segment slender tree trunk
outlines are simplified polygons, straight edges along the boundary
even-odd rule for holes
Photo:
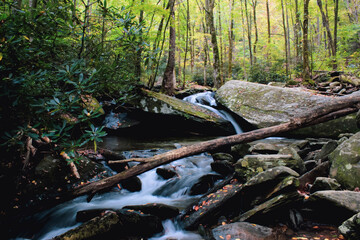
[[[185,88],[186,76],[186,66],[187,56],[189,40],[189,36],[190,18],[189,1],[190,0],[187,0],[186,9],[187,16],[186,23],[187,21],[186,28],[186,39],[185,54],[184,58],[183,73],[183,81],[182,88]]]
[[[309,21],[309,1],[311,0],[304,0],[304,10],[303,15],[304,13],[303,22],[303,74],[302,74],[304,82],[310,83],[311,77],[310,71],[309,52],[308,29]]]
[[[337,68],[337,37],[339,16],[338,17],[339,5],[339,0],[335,0],[334,19],[335,17],[334,22],[334,59],[333,70],[336,70]]]
[[[218,15],[219,29],[220,47],[220,69],[219,76],[220,74],[221,84],[219,85],[223,85],[224,69],[224,60],[225,53],[223,53],[223,43],[222,26],[221,13],[220,4],[220,0],[219,0],[218,9]]]
[[[29,7],[33,9],[37,8],[38,0],[30,0],[29,3]]]
[[[242,62],[244,74],[245,81],[246,80],[248,79],[247,74],[245,58],[246,60],[246,51],[245,34],[245,28],[244,11],[242,1],[240,3],[241,10],[240,8],[242,24],[242,34],[243,50],[243,60]]]
[[[267,30],[268,40],[267,42],[268,44],[266,53],[267,55],[268,58],[270,54],[271,42],[271,28],[270,19],[270,15],[269,0],[266,0],[266,4],[267,20]]]
[[[174,83],[175,55],[176,47],[176,43],[175,26],[174,28],[175,20],[175,12],[174,10],[175,0],[169,0],[170,18],[171,16],[170,24],[170,28],[169,53],[167,65],[164,74],[162,85],[162,91],[166,94],[171,96],[174,94],[174,90],[175,86]]]
[[[284,0],[281,0],[282,14],[283,29],[284,35],[284,40],[285,48],[284,46],[285,54],[285,60],[286,72],[287,77],[289,73],[288,54],[288,43],[287,32],[285,16],[284,11]]]
[[[213,63],[214,87],[218,89],[221,85],[220,71],[219,62],[219,51],[217,41],[216,31],[214,23],[214,13],[213,15],[214,9],[214,1],[216,0],[206,0],[206,13],[208,25],[210,30],[211,40],[212,45],[213,49],[214,65]]]
[[[294,29],[295,35],[296,60],[296,65],[298,65],[301,57],[301,49],[300,45],[301,29],[300,16],[300,12],[298,2],[298,0],[295,0],[295,25]]]
[[[335,56],[335,51],[334,44],[331,32],[328,18],[325,14],[323,9],[322,2],[321,0],[317,0],[317,3],[319,7],[321,15],[322,15],[323,26],[325,27],[327,34],[328,41],[330,50],[331,50],[331,55],[334,56]]]
[[[258,34],[257,19],[256,10],[257,4],[257,0],[252,0],[253,17],[254,25],[255,39],[253,47],[253,61],[255,64],[257,60],[256,56],[257,50],[258,38]]]
[[[140,81],[142,72],[142,68],[141,64],[142,60],[142,49],[140,45],[140,47],[136,53],[135,70],[136,78],[139,83]],[[144,19],[144,12],[141,8],[140,12],[139,21],[139,22],[141,25]],[[140,40],[142,43],[143,39],[143,33],[141,29],[139,33]],[[141,0],[140,4],[143,5],[144,1],[145,0]]]
[[[250,62],[251,67],[253,64],[253,57],[252,48],[251,31],[251,21],[248,13],[247,0],[244,0],[245,6],[245,12],[246,20],[247,30],[248,46],[249,48]]]
[[[234,26],[233,11],[233,9],[235,1],[233,0],[229,0],[229,13],[230,17],[229,32],[228,36],[229,40],[229,45],[228,64],[228,78],[231,79],[232,77],[232,66],[233,50],[234,34],[233,30]]]

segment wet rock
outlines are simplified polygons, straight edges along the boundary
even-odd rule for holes
[[[352,190],[356,188],[356,187],[360,187],[360,131],[354,135],[347,140],[340,144],[329,156],[331,163],[330,173],[330,177],[334,178],[345,188]]]
[[[134,192],[141,191],[142,185],[140,178],[136,177],[132,177],[125,180],[121,181],[121,183],[120,183],[123,188],[131,192]]]
[[[211,169],[216,172],[225,177],[230,175],[234,173],[235,169],[232,164],[231,164],[227,161],[216,161],[211,163]]]
[[[348,240],[356,240],[360,239],[360,212],[359,212],[347,220],[342,223],[338,228],[341,234]]]
[[[157,174],[162,178],[166,180],[172,178],[176,176],[176,172],[172,170],[164,168],[157,168],[156,171]]]
[[[341,185],[334,179],[333,178],[321,177],[317,177],[310,189],[310,193],[313,193],[317,191],[326,190],[339,190],[341,189]]]
[[[216,93],[216,97],[219,102],[258,128],[273,126],[282,123],[287,122],[295,116],[298,116],[322,104],[330,102],[334,99],[330,97],[322,96],[313,94],[300,88],[284,88],[271,86],[243,81],[232,80],[225,83]],[[336,137],[341,133],[346,132],[356,132],[357,130],[355,119],[355,113],[344,117],[314,126],[308,127],[291,132],[292,137],[296,134],[297,136]]]
[[[179,213],[179,209],[175,207],[164,204],[158,203],[147,203],[149,204],[141,205],[132,205],[123,207],[123,209],[130,209],[143,212],[143,213],[153,215],[158,217],[162,220],[168,219],[176,217]]]
[[[138,94],[138,98],[134,99],[129,103],[136,109],[136,113],[140,119],[146,119],[147,128],[151,128],[158,131],[179,131],[179,129],[184,132],[190,132],[204,134],[210,131],[214,134],[230,134],[233,132],[233,128],[230,122],[218,116],[218,115],[207,109],[191,103],[163,94],[144,89],[140,89]],[[172,125],[167,123],[172,122]]]
[[[313,169],[317,166],[317,161],[313,160],[309,160],[304,162],[306,170],[306,172],[307,172]]]
[[[179,189],[177,186],[179,184],[180,180],[179,178],[172,178],[168,180],[164,185],[157,189],[153,192],[153,195],[158,196],[168,197]]]
[[[246,155],[250,154],[250,150],[251,145],[247,143],[243,143],[245,144],[238,144],[231,147],[231,153],[234,157],[236,159],[242,158]]]
[[[212,230],[213,239],[217,240],[230,239],[236,239],[259,240],[270,240],[273,233],[272,229],[267,227],[246,222],[237,222],[229,224],[223,225],[217,227]]]
[[[106,211],[114,211],[111,209],[89,209],[87,210],[82,210],[77,212],[76,217],[76,221],[79,222],[86,222],[96,217],[98,217],[105,214]]]
[[[115,211],[108,211],[102,216],[96,217],[74,229],[71,230],[59,236],[54,238],[55,240],[76,239],[80,240],[85,239],[129,239],[132,237],[149,237],[162,231],[163,229],[161,221],[158,217],[141,213],[133,210],[117,210]]]
[[[302,175],[299,179],[299,189],[304,190],[306,190],[308,184],[312,184],[318,176],[319,177],[327,177],[329,173],[330,163],[329,161],[322,163],[310,171],[309,171]]]
[[[200,198],[197,203],[191,205],[182,213],[180,218],[184,228],[191,230],[196,228],[200,224],[214,224],[220,216],[224,216],[230,218],[237,216],[240,212],[251,208],[251,203],[256,200],[261,201],[262,196],[273,196],[274,187],[278,185],[283,179],[289,176],[293,176],[298,177],[299,175],[294,171],[286,167],[277,167],[258,174],[252,178],[246,183],[244,185],[234,181]]]
[[[356,115],[356,123],[358,128],[360,129],[360,110],[359,110]]]
[[[214,185],[217,180],[222,179],[222,176],[213,174],[208,174],[203,176],[190,188],[189,193],[189,195],[195,195],[204,194],[208,192]]]
[[[277,154],[281,148],[281,147],[278,146],[274,144],[262,142],[259,142],[251,147],[250,150],[253,154]]]
[[[265,202],[258,205],[246,212],[240,215],[236,220],[241,221],[248,221],[253,223],[270,225],[281,222],[284,223],[291,219],[289,215],[290,213],[290,209],[292,209],[299,206],[303,198],[295,191],[289,193],[281,194]],[[297,226],[300,223],[296,223]]]
[[[327,160],[328,155],[334,151],[338,145],[337,141],[333,140],[329,140],[331,141],[327,142],[315,156],[315,160],[322,162],[326,160]]]
[[[218,152],[220,153],[215,153],[211,155],[213,157],[214,161],[218,161],[219,159],[219,161],[224,160],[231,162],[235,161],[234,160],[233,156],[231,154],[227,153],[222,153]]]
[[[268,169],[279,166],[285,166],[295,170],[300,173],[304,171],[305,167],[303,162],[301,158],[294,159],[292,155],[288,154],[274,154],[270,155],[248,155],[238,161],[235,165],[235,169],[238,174],[242,177],[249,179],[258,173],[262,172]]]
[[[310,195],[310,197],[306,203],[306,207],[312,210],[311,214],[313,219],[318,219],[326,223],[340,224],[344,221],[360,211],[360,192],[346,191],[340,191],[328,190],[326,191],[318,191]],[[329,218],[329,209],[331,209],[331,216],[337,216],[333,218]]]

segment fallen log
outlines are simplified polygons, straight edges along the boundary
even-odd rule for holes
[[[239,134],[202,142],[169,151],[165,153],[153,156],[148,158],[145,163],[139,164],[127,170],[107,178],[101,180],[77,187],[72,193],[72,197],[76,197],[82,195],[89,194],[87,201],[91,201],[92,197],[98,192],[109,189],[117,184],[121,181],[140,174],[159,166],[169,163],[178,159],[202,153],[208,151],[212,151],[224,146],[228,146],[243,143],[250,142],[283,133],[300,128],[316,124],[344,116],[348,114],[356,112],[360,107],[360,93],[358,94],[353,94],[345,97],[335,98],[334,99],[331,104],[325,104],[314,109],[301,116],[291,119],[289,122],[270,127],[255,130]]]

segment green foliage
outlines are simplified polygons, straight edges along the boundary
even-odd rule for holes
[[[108,94],[123,101],[132,96],[132,91],[139,79],[139,75],[134,66],[140,54],[146,58],[151,56],[144,34],[147,31],[128,10],[109,7],[106,2],[99,1],[92,3],[92,16],[91,21],[86,21],[89,8],[85,2],[75,9],[72,1],[38,2],[39,6],[35,9],[25,8],[16,10],[12,2],[3,1],[0,5],[0,119],[8,124],[0,126],[2,132],[6,132],[2,146],[23,146],[27,137],[38,139],[44,137],[49,137],[59,151],[65,150],[69,156],[75,156],[75,149],[89,142],[93,143],[96,151],[97,145],[106,134],[102,126],[96,126],[99,118],[103,113],[100,105],[94,108],[92,98]],[[39,133],[34,133],[33,128],[38,129]]]
[[[265,84],[269,83],[270,82],[285,82],[288,78],[285,74],[281,73],[281,70],[283,70],[281,61],[277,61],[279,62],[275,62],[272,64],[257,62],[258,63],[252,65],[248,77],[249,81],[254,82]]]

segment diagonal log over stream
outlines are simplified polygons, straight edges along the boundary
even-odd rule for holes
[[[300,116],[293,118],[288,122],[274,126],[255,130],[235,135],[228,136],[206,141],[176,149],[152,157],[139,159],[142,163],[135,166],[129,169],[107,178],[84,185],[75,188],[71,194],[74,197],[88,194],[89,195],[87,200],[90,201],[95,194],[109,189],[117,184],[121,181],[131,177],[133,177],[162,165],[169,163],[178,159],[217,149],[224,146],[229,146],[237,144],[250,142],[283,133],[300,128],[332,120],[355,112],[360,109],[360,92],[344,97],[336,98],[332,101],[328,103],[312,109]],[[138,159],[131,159],[130,160],[135,161]]]

